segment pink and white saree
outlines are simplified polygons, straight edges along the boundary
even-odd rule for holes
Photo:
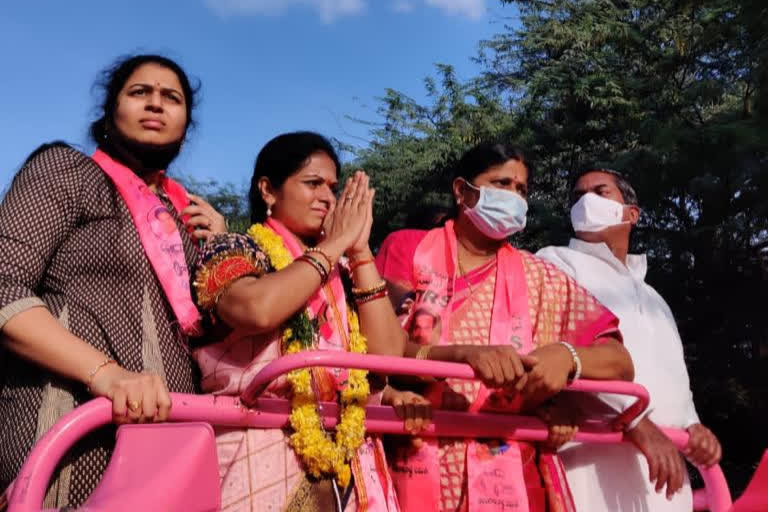
[[[539,346],[564,341],[583,346],[595,343],[602,335],[617,331],[618,320],[574,281],[551,265],[529,254],[506,245],[500,249],[495,260],[461,277],[457,275],[457,253],[453,223],[449,221],[445,226],[426,233],[414,248],[392,239],[391,245],[411,254],[413,263],[410,284],[416,296],[405,324],[410,329],[416,315],[431,312],[439,329],[431,338],[431,342],[441,344],[513,345],[522,354]],[[496,511],[569,512],[574,510],[561,465],[555,454],[539,454],[533,445],[509,440],[444,439],[426,441],[421,449],[403,448],[390,459],[396,488],[404,511],[454,511],[487,512]],[[520,397],[486,389],[481,383],[449,379],[444,382],[431,385],[426,394],[437,408],[445,391],[462,395],[468,402],[470,411],[520,412]]]
[[[301,463],[288,443],[288,432],[276,429],[218,429],[217,436],[223,510],[227,512],[259,510],[292,511],[323,511],[336,509],[329,480],[314,481],[304,473]],[[268,334],[244,336],[234,332],[221,341],[196,350],[194,355],[201,369],[203,390],[208,393],[239,395],[253,377],[268,363],[281,356],[281,333],[279,329]],[[242,235],[224,235],[206,245],[197,276],[198,301],[204,309],[212,310],[215,304],[212,293],[243,275],[260,275],[271,270],[266,254],[250,239]],[[354,478],[354,490],[345,509],[349,511],[395,512],[399,510],[381,443],[378,439],[369,437],[359,450],[351,465]],[[330,281],[308,300],[307,310],[316,327],[318,350],[348,350],[347,304],[340,274],[343,270],[338,266],[332,270]],[[337,392],[346,383],[346,370],[317,368],[312,371],[314,384],[321,400],[336,400]],[[295,258],[302,253],[299,243],[287,229],[278,222],[270,219],[267,225],[280,236]],[[270,383],[263,397],[290,398],[290,384],[283,378]]]

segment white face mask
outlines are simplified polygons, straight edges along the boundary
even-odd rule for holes
[[[585,194],[575,203],[571,209],[571,220],[573,228],[575,232],[599,232],[609,227],[618,225],[627,222],[623,220],[624,205],[614,200],[605,198],[591,192]]]
[[[477,204],[471,208],[465,208],[465,213],[474,226],[485,235],[494,240],[501,240],[524,229],[526,225],[526,217],[528,206],[527,202],[517,193],[499,188],[482,186],[478,188],[467,182],[468,186],[479,191],[479,198]]]

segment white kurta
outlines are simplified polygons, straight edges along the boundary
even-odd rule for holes
[[[538,256],[551,262],[575,279],[618,317],[625,346],[632,356],[635,369],[635,381],[648,389],[651,399],[648,418],[659,426],[685,428],[699,421],[694,405],[680,337],[671,311],[661,296],[644,281],[647,269],[646,255],[628,255],[626,266],[618,260],[604,243],[589,243],[573,238],[568,247],[548,247],[537,252]],[[664,492],[658,494],[649,480],[647,460],[630,442],[619,445],[585,445],[570,443],[559,452],[566,469],[568,479],[579,512],[637,512],[692,511],[692,497],[687,475],[683,489],[668,502]],[[602,399],[616,409],[621,410],[632,401],[609,395],[600,395]]]

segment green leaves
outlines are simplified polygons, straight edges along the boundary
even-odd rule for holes
[[[370,174],[377,189],[376,206],[376,223],[373,235],[374,243],[378,243],[390,232],[405,226],[407,217],[422,208],[437,205],[448,206],[453,202],[450,193],[451,167],[464,151],[479,141],[494,138],[513,130],[514,118],[505,106],[501,96],[472,83],[460,83],[451,66],[437,65],[437,76],[425,79],[425,86],[430,102],[426,105],[421,105],[402,93],[389,89],[380,100],[379,113],[383,121],[372,129],[372,143],[368,147],[357,150],[354,166],[363,168]]]
[[[531,249],[566,241],[571,232],[567,216],[569,181],[581,167],[598,164],[624,171],[636,187],[644,214],[632,240],[636,250],[649,252],[650,280],[671,305],[686,343],[694,386],[703,391],[716,381],[729,383],[720,393],[732,416],[748,418],[745,380],[754,374],[744,368],[768,370],[766,339],[768,288],[758,251],[768,237],[768,4],[761,0],[505,0],[511,13],[500,33],[481,43],[475,60],[484,68],[480,75],[462,83],[449,66],[438,66],[435,75],[425,80],[428,101],[424,105],[390,89],[380,101],[381,124],[372,131],[372,145],[356,152],[357,163],[373,175],[377,193],[375,239],[404,226],[408,211],[434,204],[450,204],[449,186],[452,163],[476,142],[505,138],[526,146],[535,160],[529,225],[515,243]],[[766,403],[764,394],[749,397],[755,403]],[[704,419],[724,417],[704,409]],[[730,449],[738,451],[738,441],[731,438]]]

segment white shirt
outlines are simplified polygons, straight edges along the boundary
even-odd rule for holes
[[[627,255],[626,266],[615,257],[606,244],[586,242],[573,238],[568,247],[548,247],[538,251],[537,256],[549,261],[571,276],[617,316],[624,343],[634,362],[635,381],[648,389],[651,399],[648,416],[656,425],[683,428],[699,422],[693,401],[680,338],[672,312],[661,296],[644,281],[647,270],[646,255]],[[571,443],[560,452],[579,511],[624,511],[691,510],[691,493],[689,484],[669,502],[661,495],[656,494],[648,479],[647,461],[635,447],[626,443],[622,445],[587,446]],[[610,395],[600,395],[602,399],[618,410],[623,410],[632,400]]]

